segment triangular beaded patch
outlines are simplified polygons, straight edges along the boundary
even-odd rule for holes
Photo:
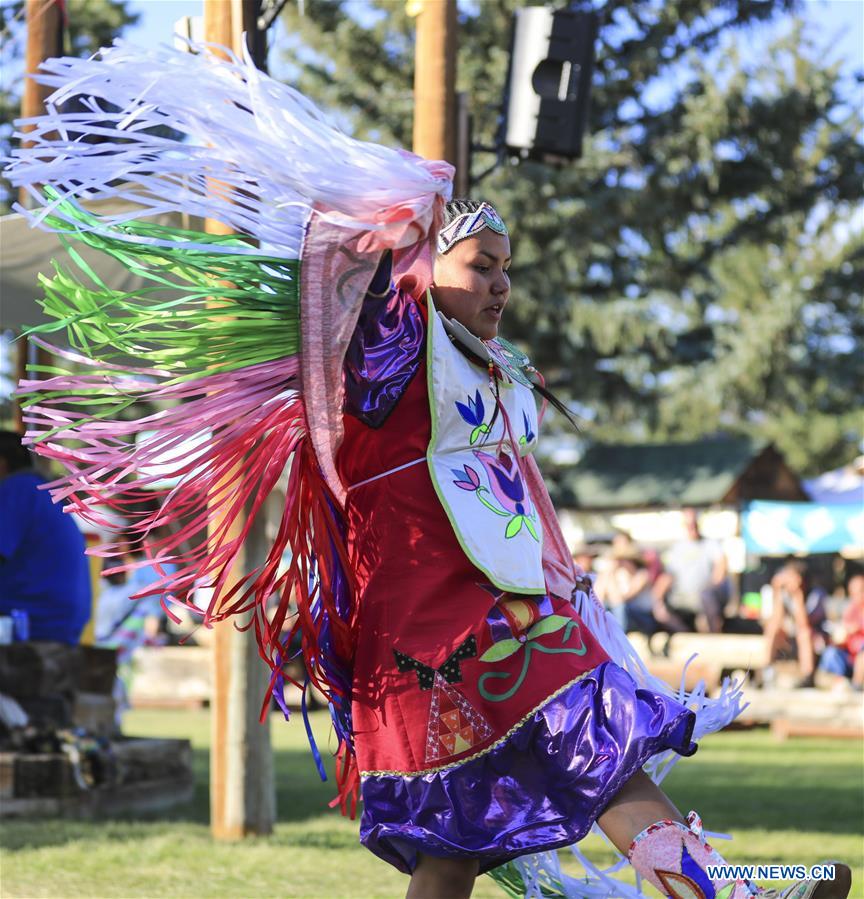
[[[433,686],[426,742],[426,763],[432,762],[465,752],[488,738],[492,733],[492,728],[460,692],[436,672]]]

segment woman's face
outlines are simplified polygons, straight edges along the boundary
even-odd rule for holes
[[[448,317],[457,321],[479,338],[486,340],[496,337],[503,311],[509,299],[510,283],[508,272],[511,258],[509,237],[486,228],[473,237],[458,242],[446,255],[438,256],[435,262],[432,293],[436,307]]]

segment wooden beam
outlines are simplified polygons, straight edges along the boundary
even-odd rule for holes
[[[457,161],[456,142],[456,93],[457,14],[456,0],[422,0],[419,6],[415,55],[413,152],[430,159],[443,159],[455,165]]]
[[[63,27],[62,6],[55,0],[26,0],[26,35],[25,72],[27,76],[35,74],[44,60],[62,55],[63,39]],[[29,118],[39,116],[45,112],[45,100],[55,89],[38,83],[30,77],[25,77],[21,111],[22,118]],[[19,191],[19,202],[26,207],[32,206],[32,200],[22,187]],[[24,126],[24,132],[32,130],[32,126]]]
[[[21,335],[15,343],[15,363],[16,367],[15,378],[15,384],[19,384],[27,378],[28,358],[30,347],[28,336]],[[24,412],[21,397],[13,397],[15,430],[22,435],[26,432],[26,428],[23,418]]]
[[[211,831],[215,839],[237,840],[249,835],[271,834],[275,817],[275,796],[268,720],[261,724],[258,719],[260,706],[268,681],[268,671],[258,655],[253,630],[239,631],[231,620],[216,626],[213,647],[213,695],[211,707],[212,734],[210,775]],[[239,52],[244,28],[248,30],[257,17],[258,3],[253,0],[205,0],[204,11],[205,40]],[[265,539],[262,523],[247,537],[233,577],[237,578],[262,550]],[[230,231],[222,222],[208,220],[205,226],[208,233],[224,234]],[[239,535],[245,523],[241,518],[234,522],[226,539],[232,539]],[[219,517],[211,523],[211,532],[221,524]],[[215,297],[214,305],[224,309],[224,304]],[[248,621],[236,621],[241,626]]]

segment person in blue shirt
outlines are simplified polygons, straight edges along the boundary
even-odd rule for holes
[[[85,539],[71,516],[64,513],[62,506],[52,502],[49,492],[39,487],[47,481],[33,466],[30,454],[22,444],[20,435],[9,431],[0,431],[0,615],[7,615],[16,609],[26,611],[29,617],[30,639],[37,641],[55,641],[75,645],[91,615],[91,588],[88,559],[85,554]]]

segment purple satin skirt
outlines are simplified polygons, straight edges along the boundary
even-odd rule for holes
[[[411,777],[392,775],[363,777],[361,792],[364,805],[360,833],[361,843],[403,872],[412,873],[419,852],[438,857],[470,857],[479,860],[481,873],[519,856],[573,844],[583,838],[620,788],[652,756],[669,748],[687,757],[697,750],[691,739],[695,715],[679,703],[638,686],[617,664],[605,662],[532,714],[504,743],[457,766],[433,774]]]

